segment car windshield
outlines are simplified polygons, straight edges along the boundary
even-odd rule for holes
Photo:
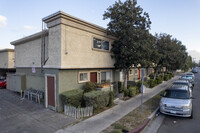
[[[166,90],[164,94],[164,97],[168,98],[181,99],[189,99],[189,95],[187,91],[181,90]]]
[[[182,76],[183,79],[194,79],[190,76]]]
[[[184,82],[186,83],[182,82],[183,83],[179,82],[174,82],[173,85],[187,85],[188,87],[188,83]]]

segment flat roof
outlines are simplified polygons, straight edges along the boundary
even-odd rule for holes
[[[28,36],[17,40],[9,43],[11,43],[11,45],[15,45],[25,42],[30,41],[36,39],[41,38],[42,32],[41,30],[40,32],[38,32],[34,34]],[[48,30],[43,31],[46,32],[48,35]]]
[[[93,27],[106,31],[106,28],[102,27],[92,23],[86,21],[81,19],[68,14],[62,11],[58,11],[54,13],[45,17],[42,19],[45,23],[51,21],[53,18],[53,20],[59,18],[64,17],[62,18],[67,18],[73,21],[78,22],[79,22],[86,25],[90,27]]]
[[[5,49],[0,49],[0,53],[5,52],[14,52],[14,49],[7,48]]]

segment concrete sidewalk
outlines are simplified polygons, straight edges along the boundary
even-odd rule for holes
[[[138,95],[124,102],[120,103],[112,108],[101,113],[85,120],[75,125],[68,127],[67,128],[58,130],[56,133],[98,133],[110,126],[113,123],[117,121],[130,112],[140,106],[141,102],[141,95]],[[163,90],[168,87],[173,83],[173,81],[179,78],[179,76],[176,76],[170,80],[159,85],[151,89],[146,89],[146,90],[143,96],[143,103],[145,102],[162,91]]]

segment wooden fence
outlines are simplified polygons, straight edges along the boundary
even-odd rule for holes
[[[73,106],[68,105],[64,105],[64,114],[68,116],[74,117],[76,119],[87,117],[94,115],[93,114],[93,106],[89,107],[81,108],[77,108]]]

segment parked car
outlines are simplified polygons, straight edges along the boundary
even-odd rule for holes
[[[193,87],[191,83],[190,83],[188,79],[180,79],[175,81],[174,80],[173,85],[183,85],[188,86],[192,91]]]
[[[192,118],[193,116],[192,99],[193,99],[189,90],[187,86],[176,85],[171,87],[167,89],[166,89],[163,95],[161,95],[162,97],[160,101],[160,112],[167,115],[170,115],[184,117],[188,117]]]
[[[5,80],[7,78],[4,76],[0,76],[0,80]]]
[[[187,73],[184,75],[188,76],[192,76],[195,81],[195,75],[192,73]]]
[[[192,76],[184,75],[186,76],[182,76],[181,79],[187,79],[194,87],[194,80],[193,76]]]
[[[6,88],[6,84],[7,84],[6,80],[2,80],[1,82],[0,80],[0,88]]]
[[[192,72],[195,73],[197,73],[197,71],[198,73],[197,68],[193,68]]]

